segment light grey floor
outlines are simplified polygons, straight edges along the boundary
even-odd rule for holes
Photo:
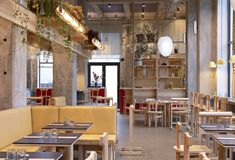
[[[172,147],[175,143],[175,131],[171,130],[167,127],[148,127],[143,125],[143,122],[138,122],[137,125],[134,125],[134,146],[138,146],[143,148],[144,152],[143,156],[120,156],[120,152],[119,152],[122,146],[124,146],[128,145],[128,116],[118,114],[118,121],[117,119],[118,127],[118,141],[119,139],[117,146],[117,160],[174,160],[175,158],[175,153]]]

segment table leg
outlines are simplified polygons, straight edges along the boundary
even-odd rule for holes
[[[83,153],[83,147],[84,146],[80,145],[78,147],[78,160],[83,160],[84,154],[83,156],[84,151]]]
[[[167,118],[167,113],[166,108],[167,110],[166,104],[164,104],[164,125],[166,128],[166,118],[167,120],[166,116]]]
[[[67,158],[65,159],[71,160],[75,159],[73,157],[73,145],[72,145],[66,148],[66,156]]]
[[[230,155],[229,153],[230,157],[230,160],[233,160],[233,147],[229,148]]]
[[[224,146],[219,145],[219,153],[218,160],[226,160],[226,148],[222,147]]]

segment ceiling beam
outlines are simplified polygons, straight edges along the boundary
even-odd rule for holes
[[[97,14],[98,16],[103,17],[104,15],[102,11],[97,4],[95,4],[91,3],[91,5],[94,10]]]
[[[125,14],[128,19],[131,17],[130,4],[125,3],[123,4],[124,12]]]

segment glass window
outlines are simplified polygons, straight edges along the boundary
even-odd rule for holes
[[[42,54],[40,56],[39,54],[38,63],[38,81],[37,79],[38,85],[36,85],[40,88],[51,88],[53,85],[53,58],[52,54],[48,55]]]

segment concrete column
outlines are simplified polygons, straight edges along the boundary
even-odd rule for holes
[[[216,91],[216,79],[215,70],[209,69],[208,70],[208,65],[211,60],[216,61],[217,57],[217,40],[216,33],[217,19],[216,0],[201,0],[197,2],[199,2],[198,15],[198,79],[199,77],[198,91],[203,93],[207,93],[211,94]]]
[[[187,43],[186,47],[187,57],[187,67],[188,65],[187,72],[187,81],[188,79],[187,86],[188,96],[190,96],[190,93],[198,90],[198,83],[194,80],[198,79],[198,59],[197,57],[198,51],[197,39],[197,35],[198,34],[194,33],[194,23],[198,24],[197,10],[198,12],[198,0],[189,0],[191,1],[187,1],[187,17],[186,21]]]
[[[27,44],[25,43],[21,43],[24,41],[26,42],[27,40],[27,31],[15,25],[13,25],[12,40],[12,104],[13,108],[21,107],[26,106],[26,98],[27,78]]]
[[[27,35],[25,31],[19,27],[14,25],[10,22],[1,18],[0,19],[0,46],[1,50],[0,59],[0,88],[1,88],[0,93],[0,109],[14,108],[21,107],[26,105],[26,80],[27,60],[27,45],[24,43],[22,43],[22,40],[27,38]]]
[[[76,55],[74,55],[74,59],[72,62],[69,58],[65,50],[65,48],[59,45],[53,43],[52,45],[53,51],[53,96],[65,96],[67,105],[76,105],[77,103],[77,59]]]

